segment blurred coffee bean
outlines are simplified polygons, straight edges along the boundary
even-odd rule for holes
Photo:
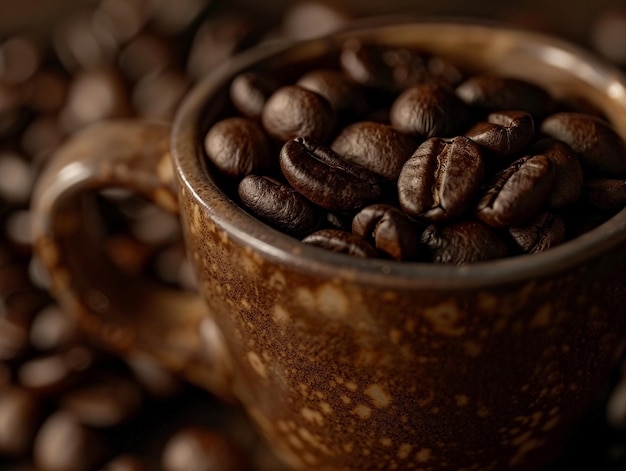
[[[118,71],[110,66],[79,71],[74,77],[70,86],[67,102],[61,114],[61,122],[65,131],[74,131],[82,127],[103,119],[125,117],[130,116],[132,112],[128,90]]]
[[[21,364],[17,372],[17,376],[21,385],[31,390],[43,395],[54,395],[61,392],[76,381],[79,373],[88,369],[93,364],[93,354],[86,349],[79,347],[73,347],[66,351],[57,353],[46,353],[28,360]]]
[[[601,176],[618,176],[626,174],[626,143],[615,130],[611,127],[609,123],[594,116],[581,113],[561,112],[547,117],[541,124],[541,132],[549,136],[564,142],[579,156],[584,167]]]
[[[69,77],[56,68],[49,67],[37,70],[34,74],[23,87],[24,104],[38,113],[56,113],[61,109],[66,99],[69,86]]]
[[[6,237],[13,247],[22,252],[29,253],[32,247],[32,235],[31,231],[32,223],[31,212],[28,210],[17,210],[10,213],[5,223]]]
[[[125,423],[138,414],[142,405],[142,392],[136,383],[121,375],[99,373],[93,380],[81,384],[62,394],[59,400],[60,409],[72,412],[82,425],[99,428],[106,428],[115,427]]]
[[[158,251],[152,262],[152,267],[157,278],[162,281],[179,287],[186,290],[195,290],[197,287],[197,281],[193,272],[193,268],[190,263],[183,244],[174,244]]]
[[[20,84],[25,82],[33,76],[43,60],[41,47],[35,40],[26,36],[16,35],[7,38],[0,43],[0,81],[10,84]]]
[[[22,455],[30,451],[35,434],[42,418],[43,410],[39,399],[31,392],[24,388],[10,386],[4,389],[0,388],[0,456],[17,456]]]
[[[162,456],[162,466],[164,471],[244,471],[247,467],[241,452],[233,443],[220,433],[210,429],[198,427],[189,427],[175,433],[165,444]]]
[[[335,114],[328,100],[316,93],[304,88],[293,85],[281,87],[269,97],[263,110],[262,117],[263,126],[272,137],[284,141],[300,137],[312,138],[321,141],[329,137],[335,125]]]
[[[25,152],[32,157],[34,167],[39,167],[48,160],[48,158],[61,143],[65,137],[66,132],[62,128],[57,115],[40,115],[29,123],[22,133],[21,145]]]
[[[204,10],[211,2],[211,0],[179,0],[175,2],[168,0],[153,0],[149,2],[149,11],[152,28],[162,34],[174,37],[182,33],[196,21]]]
[[[300,40],[323,36],[338,30],[346,25],[354,17],[347,9],[336,2],[325,2],[313,0],[301,0],[295,2],[284,12],[281,25],[281,33],[290,38]]]
[[[33,460],[38,470],[45,471],[88,471],[101,464],[105,455],[106,445],[104,437],[100,434],[84,426],[70,412],[55,412],[45,420],[35,438],[33,453]]]
[[[430,254],[430,259],[434,263],[459,265],[468,263],[472,263],[505,257],[510,254],[510,249],[504,240],[491,228],[480,222],[472,221],[454,223],[449,225],[429,225],[422,234],[420,242]]]
[[[303,243],[326,249],[333,252],[349,255],[361,258],[373,258],[378,257],[378,253],[374,247],[363,238],[350,232],[334,229],[322,229],[309,235],[302,240]]]
[[[149,357],[139,353],[134,353],[125,357],[125,361],[136,379],[145,391],[153,397],[161,399],[171,398],[181,391],[182,387],[181,381],[171,373],[167,371]]]
[[[8,320],[4,315],[5,307],[0,304],[0,361],[12,361],[17,359],[28,350],[29,346],[28,339],[28,330],[26,325]]]
[[[475,75],[462,82],[456,89],[457,95],[468,105],[488,111],[519,110],[527,112],[535,118],[544,116],[553,111],[556,105],[555,101],[547,91],[536,85],[524,80],[492,75]]]
[[[36,177],[30,164],[23,155],[10,151],[0,152],[0,196],[13,205],[24,205],[29,202],[31,193]]]
[[[100,67],[111,62],[117,52],[119,44],[113,34],[101,24],[94,20],[94,13],[92,9],[87,8],[72,13],[61,20],[54,28],[52,41],[56,55],[68,72],[76,73],[83,69],[88,69]]]
[[[176,70],[165,70],[143,76],[141,80],[136,84],[132,91],[131,101],[136,115],[142,118],[170,122],[173,120],[176,111],[190,87],[190,83],[186,76]]]
[[[348,161],[368,169],[392,181],[398,178],[403,165],[409,158],[417,146],[416,141],[411,137],[398,131],[388,124],[378,123],[370,121],[360,121],[347,126],[341,130],[334,140],[331,145],[332,150]]]
[[[139,81],[145,77],[152,75],[157,75],[175,66],[175,62],[174,51],[171,43],[164,37],[159,36],[151,32],[146,31],[131,39],[129,43],[125,45],[120,54],[117,62],[120,70],[126,79],[134,83]]]
[[[195,34],[189,52],[186,65],[186,73],[193,82],[201,79],[215,67],[246,47],[254,43],[256,33],[251,20],[244,16],[229,11],[221,15],[211,16],[202,23]]]
[[[73,319],[56,304],[50,304],[37,312],[32,321],[29,333],[29,338],[31,346],[39,351],[54,350],[58,350],[68,346],[72,343],[77,341],[79,336],[76,324]]]
[[[93,16],[95,21],[102,28],[108,31],[118,44],[124,44],[141,32],[148,22],[150,18],[150,3],[143,0],[100,0],[97,4]]]

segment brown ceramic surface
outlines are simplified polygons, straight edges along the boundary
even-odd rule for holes
[[[204,132],[219,113],[229,79],[252,64],[290,72],[337,49],[344,38],[355,35],[389,44],[419,46],[473,67],[537,81],[558,96],[580,94],[602,108],[626,137],[626,81],[615,71],[573,47],[543,36],[486,25],[430,21],[389,26],[365,26],[336,36],[291,47],[273,43],[226,64],[194,90],[179,113],[172,132],[173,170],[167,146],[168,128],[144,123],[106,123],[90,129],[66,145],[41,181],[35,198],[37,251],[53,276],[55,293],[66,308],[78,314],[85,329],[121,352],[140,348],[200,384],[241,401],[266,439],[293,468],[304,470],[356,470],[377,469],[462,470],[539,469],[557,456],[574,423],[585,413],[624,346],[626,211],[586,235],[541,254],[460,267],[356,259],[304,245],[263,225],[231,202],[217,187],[203,166],[199,147]],[[208,310],[192,295],[156,290],[114,274],[92,245],[87,251],[82,241],[93,236],[76,207],[76,194],[113,183],[135,188],[166,208],[176,210],[176,199],[189,253]]]

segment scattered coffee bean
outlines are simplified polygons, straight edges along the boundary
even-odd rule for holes
[[[303,239],[303,243],[323,248],[337,253],[341,253],[362,258],[378,257],[378,253],[375,248],[361,237],[346,231],[334,229],[323,229],[307,236]]]
[[[266,103],[269,98],[280,86],[278,81],[268,75],[254,72],[247,72],[238,75],[233,81],[230,88],[230,96],[231,100],[240,113],[249,118],[260,120]]]
[[[500,111],[490,113],[487,117],[486,121],[480,121],[464,134],[485,149],[488,155],[494,156],[498,162],[503,161],[520,154],[530,145],[535,135],[534,121],[531,115],[522,111]]]

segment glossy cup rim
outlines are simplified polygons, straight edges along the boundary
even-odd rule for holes
[[[626,114],[626,78],[616,68],[582,48],[557,37],[493,22],[468,19],[429,18],[404,18],[369,19],[356,23],[344,31],[322,38],[300,41],[274,41],[256,47],[238,55],[214,70],[195,86],[183,102],[176,115],[172,129],[172,152],[176,171],[185,192],[210,215],[213,224],[225,231],[230,238],[260,255],[266,260],[329,279],[341,279],[374,287],[400,289],[477,289],[533,280],[571,271],[590,260],[608,253],[626,243],[626,208],[606,222],[576,238],[538,254],[514,256],[495,260],[457,266],[417,262],[400,262],[378,259],[360,259],[307,245],[264,224],[242,209],[218,188],[205,171],[200,159],[201,151],[200,119],[204,112],[206,100],[214,94],[237,72],[254,65],[257,61],[275,57],[298,48],[322,46],[329,39],[389,28],[444,27],[478,31],[494,35],[513,35],[530,46],[549,49],[576,59],[596,74],[593,79],[606,90],[624,91],[623,107]]]

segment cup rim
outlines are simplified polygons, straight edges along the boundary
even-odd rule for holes
[[[233,201],[212,181],[201,162],[201,147],[200,122],[207,100],[236,74],[260,61],[288,53],[296,48],[326,47],[328,39],[347,38],[351,35],[387,28],[442,27],[461,29],[495,35],[512,35],[518,41],[523,41],[529,54],[533,54],[532,47],[564,54],[585,65],[580,72],[574,67],[573,74],[587,74],[581,79],[594,82],[596,86],[618,97],[626,114],[626,76],[615,67],[589,51],[564,39],[547,34],[493,21],[464,18],[412,17],[384,17],[356,21],[343,30],[324,37],[297,41],[285,40],[273,40],[237,55],[214,70],[194,86],[178,109],[172,128],[172,155],[179,183],[187,194],[210,215],[213,224],[227,233],[229,237],[268,260],[329,279],[344,279],[374,287],[400,289],[476,289],[534,280],[572,271],[591,259],[607,254],[626,242],[626,208],[595,228],[542,253],[521,255],[463,265],[451,265],[378,259],[362,259],[308,245],[271,227],[255,218]],[[589,77],[589,70],[596,74]]]

